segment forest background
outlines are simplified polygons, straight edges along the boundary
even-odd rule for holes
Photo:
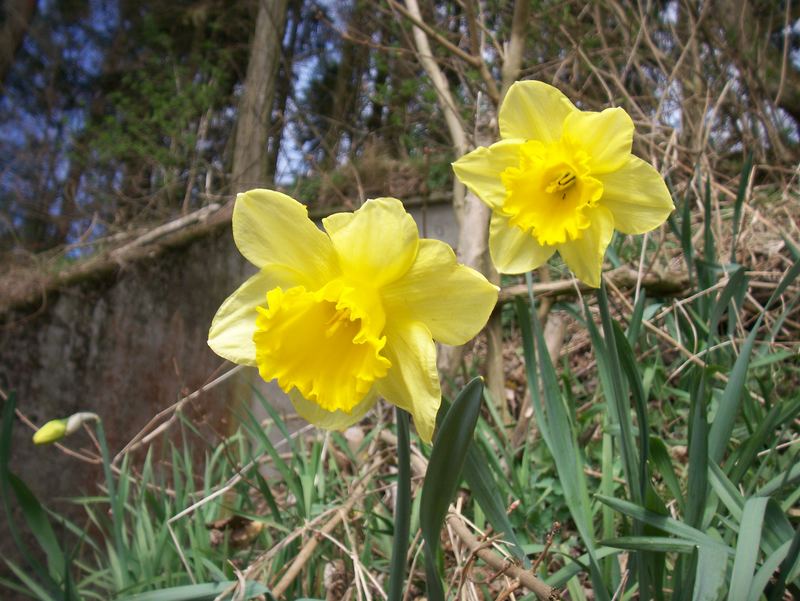
[[[710,1],[479,2],[389,1],[318,2],[297,0],[149,2],[145,1],[5,0],[0,25],[0,303],[7,332],[46,309],[48,295],[143,259],[170,260],[165,251],[216,232],[228,222],[234,194],[255,187],[277,187],[309,205],[314,214],[356,207],[367,198],[391,194],[411,204],[451,202],[458,229],[458,257],[503,285],[505,302],[520,293],[519,281],[497,278],[486,258],[486,209],[453,178],[450,163],[470,149],[496,140],[496,110],[511,82],[531,78],[555,84],[583,109],[623,106],[636,122],[635,153],[655,165],[667,180],[679,209],[668,225],[642,242],[618,239],[610,261],[619,290],[618,309],[639,299],[640,288],[656,299],[716,295],[729,281],[730,265],[747,265],[749,281],[742,289],[737,327],[749,326],[798,254],[798,161],[800,157],[800,5],[786,0]],[[455,382],[472,369],[485,374],[504,440],[516,452],[535,441],[516,316],[507,302],[474,348],[442,352],[442,368]],[[593,403],[598,370],[575,326],[575,288],[559,262],[537,274],[544,296],[538,314],[549,323],[548,348],[582,407],[573,417],[582,439],[602,448],[601,424],[586,403]],[[785,314],[757,325],[776,329],[767,349],[779,358],[763,361],[761,374],[792,399],[797,331],[790,287],[782,288]],[[651,340],[665,358],[652,368],[668,383],[718,342],[692,345],[669,329],[692,331],[697,314],[670,323],[661,303],[648,314],[669,335]],[[358,568],[339,562],[333,547],[316,558],[362,595],[375,583],[354,584]],[[541,541],[555,522],[571,520],[555,502],[549,510],[522,521]],[[551,480],[556,466],[545,456],[538,490],[564,494]],[[676,471],[685,466],[686,432],[674,434]],[[347,497],[346,477],[318,499],[329,504]],[[781,436],[796,437],[795,415],[785,414]],[[729,345],[731,366],[746,332],[742,329]],[[8,368],[1,383],[4,395],[17,384]],[[664,386],[650,400],[657,405],[674,392]],[[309,576],[296,593],[323,585]],[[152,414],[174,398],[152,400]],[[312,445],[304,462],[321,461]],[[604,567],[619,585],[619,568]],[[565,546],[575,533],[568,525]],[[664,440],[673,435],[665,422]]]

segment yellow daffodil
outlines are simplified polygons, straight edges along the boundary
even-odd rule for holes
[[[513,274],[526,272],[542,265],[557,251],[579,279],[594,287],[599,287],[603,257],[615,229],[626,234],[640,234],[654,229],[664,222],[674,206],[662,177],[650,164],[631,154],[634,125],[628,114],[622,108],[610,108],[598,113],[578,110],[557,88],[538,81],[524,81],[511,86],[499,111],[500,141],[487,148],[480,147],[457,160],[453,165],[457,177],[492,209],[490,229],[490,253],[498,272]]]
[[[96,414],[89,412],[80,412],[74,414],[67,418],[51,420],[46,423],[35,432],[33,436],[33,442],[38,445],[50,444],[58,441],[74,433],[85,423],[100,419]]]
[[[457,263],[452,249],[443,242],[419,238],[416,224],[397,198],[371,199],[353,213],[338,213],[323,219],[324,232],[308,218],[306,207],[287,196],[271,190],[252,190],[237,197],[233,215],[233,235],[240,252],[260,270],[225,301],[212,321],[208,343],[217,354],[236,363],[257,366],[264,380],[276,380],[302,417],[325,429],[344,429],[362,418],[380,396],[413,414],[417,431],[425,442],[431,441],[440,395],[434,339],[450,345],[464,344],[484,326],[495,304],[498,290],[476,271]]]

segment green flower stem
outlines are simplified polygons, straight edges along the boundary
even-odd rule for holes
[[[394,536],[390,569],[390,576],[388,601],[401,601],[403,596],[403,587],[405,579],[405,570],[409,543],[411,502],[410,457],[409,418],[408,412],[396,407],[397,435],[398,446],[397,451],[398,462],[397,491],[395,504],[394,527]]]

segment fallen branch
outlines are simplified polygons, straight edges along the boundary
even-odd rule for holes
[[[509,564],[509,561],[485,546],[485,544],[474,536],[458,514],[452,513],[447,516],[447,522],[453,531],[469,550],[480,558],[488,565],[498,571],[502,570],[504,574],[519,581],[519,583],[535,593],[540,600],[549,601],[562,598],[559,591],[547,585],[532,573],[515,564]]]
[[[655,296],[678,296],[689,288],[687,273],[673,272],[664,275],[650,272],[641,279],[641,287]],[[548,282],[538,282],[533,284],[533,292],[535,297],[564,296],[571,296],[576,294],[576,286],[582,293],[595,290],[582,282],[571,279],[565,279]],[[621,289],[635,289],[638,279],[638,271],[629,267],[623,266],[603,274],[604,279]],[[513,301],[517,296],[528,296],[528,288],[526,283],[504,287],[499,294],[498,305]]]

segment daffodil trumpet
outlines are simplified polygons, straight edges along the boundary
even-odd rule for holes
[[[264,380],[275,380],[289,396],[300,416],[325,429],[343,429],[360,420],[380,396],[412,415],[421,440],[430,443],[441,398],[434,340],[458,346],[476,335],[488,319],[497,299],[498,289],[477,272],[458,263],[451,248],[443,242],[419,238],[417,226],[400,201],[391,197],[369,200],[355,212],[334,214],[324,219],[322,231],[308,218],[306,206],[285,195],[272,190],[254,190],[238,195],[233,214],[233,238],[241,253],[260,270],[224,301],[211,324],[208,343],[217,354],[236,363],[255,366]]]
[[[544,264],[557,251],[576,277],[593,287],[599,287],[604,256],[615,229],[625,234],[640,234],[653,230],[664,222],[674,207],[670,194],[661,175],[650,164],[631,154],[634,128],[631,118],[622,108],[611,108],[598,112],[580,110],[555,87],[535,80],[512,84],[499,110],[500,141],[488,147],[479,147],[452,163],[456,176],[492,210],[489,239],[490,255],[499,273],[515,274],[527,272]]]

